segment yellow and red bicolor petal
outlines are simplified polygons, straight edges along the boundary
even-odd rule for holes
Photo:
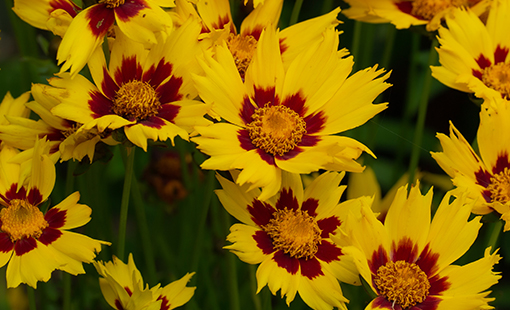
[[[60,10],[64,12],[73,19],[82,9],[69,0],[50,0],[36,1],[36,2],[28,0],[16,0],[14,3],[13,11],[23,20],[34,27],[46,30],[52,30],[48,25],[48,21],[53,13]]]
[[[235,26],[232,20],[229,1],[225,0],[213,1],[213,2],[205,0],[200,0],[196,2],[197,11],[201,18],[203,23],[209,32],[215,30],[219,30],[226,29],[232,33],[236,33]]]
[[[152,2],[152,0],[131,0],[113,9],[115,15],[115,19],[120,30],[131,39],[149,46],[158,43],[154,32],[168,32],[172,27],[173,23],[169,15],[160,7]]]
[[[27,239],[21,239],[17,241],[14,248],[14,252],[7,267],[6,275],[8,288],[15,287],[22,283],[25,283],[36,289],[38,280],[46,282],[50,279],[52,271],[65,264],[64,262],[59,261],[48,247],[31,237]]]
[[[282,296],[286,296],[286,301],[288,305],[293,301],[297,292],[301,278],[298,274],[291,274],[284,268],[279,267],[274,261],[270,255],[261,263],[256,272],[257,284],[257,293],[267,284],[271,292],[275,295],[279,289]]]
[[[190,280],[195,273],[194,272],[188,273],[179,280],[174,281],[162,288],[161,295],[156,300],[162,300],[161,309],[172,309],[180,306],[184,304],[189,301],[192,297],[196,288],[194,287],[187,287],[186,285]]]
[[[59,64],[65,63],[61,66],[60,74],[70,69],[70,74],[74,77],[85,65],[96,48],[102,43],[103,39],[107,32],[114,23],[115,19],[115,15],[112,9],[107,8],[105,4],[95,4],[80,12],[74,19],[63,38],[57,53],[57,59]]]
[[[283,5],[283,0],[278,0],[274,1],[268,1],[263,4],[256,7],[243,21],[240,28],[240,36],[253,36],[256,40],[260,39],[261,31],[267,27],[272,27],[274,30],[277,27]]]
[[[489,100],[483,103],[480,113],[480,123],[477,134],[477,142],[479,146],[479,151],[481,159],[486,166],[492,168],[492,173],[495,174],[501,171],[506,167],[510,167],[508,159],[510,147],[510,123],[509,108],[507,102],[502,100]]]
[[[258,264],[265,260],[268,254],[273,253],[266,250],[271,242],[268,236],[259,228],[252,226],[241,224],[234,224],[230,229],[230,233],[227,237],[227,240],[233,244],[223,247],[229,250],[238,256],[243,261],[250,264]]]
[[[0,232],[0,267],[3,267],[10,259],[13,253],[14,245],[8,233]]]

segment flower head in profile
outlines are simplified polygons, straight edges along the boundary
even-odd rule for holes
[[[91,130],[96,129],[99,134],[122,128],[127,139],[132,143],[147,150],[147,139],[165,141],[179,136],[186,140],[194,125],[206,125],[210,122],[202,117],[210,107],[194,99],[196,92],[189,74],[198,68],[195,58],[201,51],[196,40],[201,26],[194,20],[190,18],[187,23],[172,33],[165,43],[157,46],[148,51],[143,46],[120,34],[113,44],[110,62],[107,68],[102,49],[97,49],[89,65],[95,85],[81,75],[72,78],[69,74],[49,80],[54,90],[46,89],[47,94],[56,97],[61,103],[50,110],[57,116],[82,124],[82,130]]]
[[[470,7],[478,16],[485,13],[490,0],[345,0],[351,7],[342,12],[349,18],[365,22],[374,23],[391,23],[395,25],[397,29],[403,29],[419,25],[426,25],[427,31],[434,31],[438,29],[445,17],[454,9],[460,7]]]
[[[352,246],[342,248],[347,255],[352,255],[361,275],[376,296],[365,309],[411,310],[484,309],[492,309],[487,303],[494,299],[487,297],[489,287],[497,283],[500,276],[491,270],[500,259],[500,255],[490,253],[490,247],[486,249],[484,257],[464,266],[451,265],[469,249],[475,240],[481,227],[480,216],[468,221],[471,213],[472,203],[465,195],[451,202],[451,193],[446,193],[431,222],[432,189],[425,196],[420,193],[418,186],[412,187],[408,196],[406,185],[399,189],[383,223],[377,219],[369,206],[363,206],[360,214],[351,212],[346,222],[345,232]]]
[[[57,52],[58,65],[63,63],[60,72],[64,72],[70,69],[70,74],[74,77],[85,65],[96,49],[103,41],[108,32],[116,25],[116,32],[121,32],[132,40],[148,46],[158,43],[157,34],[170,32],[173,26],[170,16],[161,8],[174,6],[174,0],[99,0],[98,3],[92,5],[81,11],[75,16],[67,29]]]
[[[510,5],[509,1],[494,0],[485,23],[472,11],[468,9],[456,9],[451,17],[446,18],[447,28],[439,29],[439,41],[441,46],[437,49],[441,66],[431,67],[433,76],[447,86],[468,93],[473,93],[477,97],[485,99],[504,99],[510,102],[510,40],[506,29],[510,28]]]
[[[491,101],[485,101],[480,114],[480,123],[477,135],[477,140],[480,156],[473,150],[471,146],[453,124],[450,124],[450,135],[439,134],[437,135],[442,147],[442,152],[433,152],[432,156],[446,173],[450,176],[458,194],[464,191],[475,201],[472,212],[476,214],[485,214],[495,211],[501,215],[501,219],[505,221],[504,231],[510,230],[510,195],[508,189],[510,185],[510,109],[505,102]]]
[[[5,145],[0,148],[0,266],[8,264],[6,273],[7,281],[7,287],[16,287],[20,284],[25,283],[35,288],[38,281],[48,281],[53,270],[58,269],[74,275],[85,273],[82,263],[91,263],[97,253],[101,251],[101,245],[110,243],[93,239],[68,230],[82,226],[90,221],[91,210],[87,205],[77,204],[80,196],[76,191],[44,214],[40,209],[41,202],[46,201],[54,186],[56,173],[53,161],[48,154],[50,146],[46,140],[37,140],[32,159],[21,164],[16,163],[17,150]]]
[[[20,18],[32,26],[40,29],[52,31],[56,35],[63,37],[69,26],[78,13],[82,10],[72,0],[40,0],[36,1],[28,0],[15,0],[13,10]]]
[[[13,147],[30,152],[33,151],[36,140],[45,137],[49,141],[50,149],[50,153],[54,153],[58,152],[62,160],[76,159],[81,161],[84,156],[88,156],[91,161],[94,159],[95,147],[97,143],[102,142],[112,145],[119,143],[113,139],[109,133],[99,134],[96,128],[88,130],[83,130],[83,124],[81,124],[61,118],[52,114],[50,110],[61,102],[58,98],[47,93],[50,86],[39,84],[33,84],[31,91],[34,101],[26,102],[22,104],[34,112],[41,118],[37,121],[29,118],[27,114],[26,116],[6,115],[7,124],[0,125],[0,140]]]
[[[294,299],[297,292],[312,309],[331,309],[335,307],[346,310],[346,300],[337,279],[350,284],[359,284],[358,274],[352,261],[342,251],[339,246],[333,243],[330,236],[337,234],[344,222],[349,210],[359,210],[363,201],[369,201],[367,197],[339,203],[340,198],[346,187],[339,185],[345,173],[328,172],[319,176],[303,190],[303,184],[298,174],[283,173],[282,187],[280,192],[267,201],[258,200],[259,189],[249,190],[246,185],[240,186],[222,177],[218,176],[223,189],[215,191],[227,211],[241,222],[233,225],[227,238],[232,244],[225,247],[238,256],[241,260],[250,264],[260,264],[256,272],[258,293],[266,284],[274,295],[279,289],[289,305]],[[233,173],[234,180],[238,174]]]
[[[306,174],[320,169],[361,172],[364,168],[355,161],[363,151],[371,153],[367,147],[353,139],[336,134],[361,125],[386,108],[386,104],[372,104],[373,100],[390,85],[383,81],[390,75],[375,67],[360,71],[349,77],[353,64],[352,57],[344,58],[346,51],[338,51],[338,32],[332,29],[325,31],[322,42],[317,42],[302,53],[285,70],[282,61],[280,45],[274,31],[266,28],[258,42],[257,52],[246,73],[245,81],[240,77],[231,53],[226,46],[218,47],[215,58],[209,57],[202,63],[206,76],[195,76],[196,85],[202,99],[207,103],[214,103],[211,111],[227,121],[204,127],[195,127],[200,136],[192,139],[201,151],[211,156],[202,164],[201,168],[222,170],[241,169],[237,183],[251,183],[253,187],[263,187],[261,200],[267,199],[279,190],[282,171]]]
[[[97,271],[101,277],[99,281],[102,293],[109,305],[115,309],[120,310],[169,310],[181,306],[190,300],[194,294],[195,288],[186,286],[194,273],[188,273],[180,279],[160,288],[159,284],[154,287],[149,289],[148,284],[144,287],[143,279],[140,272],[136,267],[132,254],[129,254],[128,263],[126,264],[114,256],[112,262],[94,262]]]
[[[276,31],[283,5],[283,0],[261,1],[254,1],[255,8],[243,19],[238,32],[233,21],[228,0],[211,1],[203,0],[196,1],[193,6],[189,0],[176,0],[175,16],[177,20],[187,19],[189,15],[195,16],[201,20],[203,27],[200,39],[203,45],[214,53],[216,47],[225,43],[232,55],[239,73],[243,79],[255,53],[256,47],[262,31],[268,28]],[[277,36],[280,43],[280,48],[284,66],[291,62],[294,57],[313,43],[322,39],[322,34],[326,29],[335,28],[340,22],[336,19],[341,8],[336,8],[329,13],[290,26],[277,32]]]

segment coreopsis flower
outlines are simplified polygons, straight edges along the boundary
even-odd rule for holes
[[[386,108],[386,104],[372,104],[373,100],[390,85],[383,81],[390,75],[375,67],[360,71],[349,77],[353,63],[352,57],[344,58],[344,51],[338,51],[338,33],[332,29],[325,31],[322,41],[309,46],[309,50],[298,55],[285,71],[280,54],[280,45],[274,31],[266,29],[259,40],[256,54],[246,73],[245,81],[240,77],[232,55],[225,45],[218,47],[216,58],[207,57],[203,65],[206,76],[196,76],[196,85],[202,99],[207,103],[214,103],[212,111],[227,121],[206,127],[200,126],[195,127],[200,136],[192,139],[201,151],[212,156],[200,165],[205,169],[227,170],[238,169],[242,170],[237,180],[238,184],[251,183],[253,187],[263,187],[261,201],[274,195],[280,188],[282,171],[305,174],[322,169],[328,170],[361,172],[364,168],[355,161],[363,151],[373,154],[368,148],[356,140],[336,134],[361,125],[375,115]]]
[[[74,275],[85,273],[82,263],[90,263],[101,249],[101,245],[110,243],[93,239],[84,235],[69,231],[74,228],[80,227],[90,221],[91,208],[78,202],[80,195],[76,191],[44,214],[40,209],[40,204],[46,201],[54,186],[56,174],[54,164],[49,155],[49,144],[44,140],[38,140],[34,149],[33,158],[29,161],[22,164],[16,163],[15,157],[19,152],[13,148],[3,145],[0,152],[0,266],[8,264],[6,272],[7,287],[17,287],[21,282],[36,288],[38,281],[48,281],[53,270],[58,269]]]
[[[140,272],[135,265],[132,254],[129,254],[128,263],[126,264],[114,256],[112,262],[94,262],[97,271],[101,277],[99,281],[102,293],[109,305],[115,309],[120,310],[169,310],[181,306],[190,300],[194,293],[195,287],[185,287],[194,273],[188,273],[180,279],[169,284],[162,288],[159,284],[154,287],[149,289],[148,284],[144,287],[143,279]]]
[[[10,116],[19,117],[29,117],[30,112],[25,105],[30,97],[30,92],[26,92],[14,99],[10,93],[11,92],[7,92],[4,97],[0,103],[0,126],[8,124],[9,122],[6,118]],[[0,138],[0,141],[2,141],[2,138]]]
[[[283,0],[266,1],[256,6],[254,10],[241,22],[239,34],[237,31],[231,16],[229,1],[225,0],[213,1],[199,0],[193,5],[187,0],[176,0],[176,10],[177,20],[186,18],[190,15],[200,18],[203,24],[203,28],[200,38],[203,44],[207,47],[214,50],[217,45],[226,44],[233,56],[240,75],[244,78],[247,68],[251,62],[262,30],[268,28],[276,30],[283,4]],[[333,28],[340,23],[337,19],[340,7],[327,14],[298,23],[277,32],[282,56],[285,65],[291,62],[294,57],[314,42],[321,40],[324,29]]]
[[[46,137],[49,142],[50,148],[50,153],[58,152],[62,160],[76,159],[81,161],[84,156],[88,156],[92,162],[94,156],[95,146],[99,141],[112,145],[118,143],[112,138],[110,134],[104,134],[100,135],[95,127],[87,131],[80,127],[84,125],[75,122],[63,119],[52,114],[51,109],[60,103],[57,97],[49,95],[46,90],[50,88],[50,86],[39,84],[33,84],[31,91],[34,101],[23,104],[39,115],[40,119],[36,121],[28,118],[28,115],[24,116],[18,116],[10,115],[6,116],[8,123],[0,125],[0,139],[9,145],[22,150],[29,150],[33,148],[37,139]]]
[[[109,30],[113,29],[114,23],[118,28],[114,31],[121,32],[134,41],[150,46],[158,43],[157,34],[170,32],[173,24],[169,15],[161,8],[174,6],[174,0],[99,0],[97,3],[81,11],[75,16],[67,29],[57,52],[58,65],[63,64],[60,73],[70,70],[71,76],[75,76],[85,65],[96,49],[103,41]]]
[[[446,173],[452,178],[452,182],[457,188],[457,192],[467,191],[470,198],[475,201],[472,213],[485,214],[495,211],[501,215],[501,219],[505,221],[504,231],[510,230],[510,196],[507,189],[510,184],[510,146],[508,137],[510,137],[510,110],[507,104],[491,105],[486,101],[482,106],[480,114],[480,123],[477,135],[477,140],[480,156],[473,150],[471,146],[453,124],[450,124],[450,137],[443,134],[437,134],[442,146],[443,152],[432,152],[432,156]]]
[[[258,293],[266,284],[274,295],[279,290],[289,306],[297,292],[306,304],[314,309],[347,309],[345,303],[349,301],[343,296],[338,280],[351,284],[360,284],[358,274],[352,260],[344,254],[340,247],[332,242],[331,237],[339,232],[350,210],[360,213],[361,203],[370,203],[367,197],[338,203],[346,187],[339,185],[345,173],[327,172],[318,177],[303,190],[303,184],[298,174],[283,173],[281,191],[266,202],[258,199],[259,189],[249,189],[246,185],[240,186],[220,176],[217,177],[224,189],[215,191],[227,211],[241,222],[233,225],[227,238],[232,244],[225,247],[235,254],[243,261],[250,264],[260,264],[256,273]],[[239,175],[233,173],[234,180]]]
[[[15,0],[13,10],[20,18],[32,26],[40,29],[52,31],[56,35],[63,37],[73,19],[82,9],[70,0]]]
[[[490,254],[490,247],[486,249],[483,258],[463,266],[451,265],[469,249],[475,240],[481,225],[479,216],[469,221],[472,205],[465,195],[457,198],[451,203],[451,193],[447,193],[441,202],[432,220],[431,215],[432,190],[423,196],[417,186],[411,188],[407,196],[407,186],[403,186],[398,191],[385,219],[384,224],[376,218],[369,206],[363,205],[359,215],[351,212],[345,223],[345,234],[352,246],[341,248],[348,255],[352,255],[360,274],[377,297],[371,301],[365,309],[414,309],[429,310],[466,309],[492,309],[487,303],[494,299],[486,296],[491,292],[486,290],[497,282],[500,277],[499,273],[493,272],[493,267],[501,258],[495,252]]]
[[[477,97],[485,99],[496,98],[510,100],[510,58],[509,54],[510,44],[506,31],[510,25],[510,21],[507,17],[510,13],[510,5],[509,1],[494,0],[489,13],[486,24],[479,19],[475,13],[470,10],[462,9],[455,10],[451,17],[446,18],[448,28],[439,28],[439,41],[441,46],[437,49],[441,66],[432,67],[432,75],[441,82],[450,87],[464,92],[473,93]]]
[[[349,18],[370,23],[391,23],[395,25],[397,29],[404,29],[413,26],[426,25],[427,31],[434,31],[438,29],[445,17],[454,9],[460,7],[469,7],[478,15],[484,14],[491,0],[393,0],[345,0],[351,7],[342,12]]]
[[[82,124],[83,131],[97,129],[100,135],[109,130],[123,129],[128,140],[146,151],[148,139],[164,141],[179,136],[186,140],[194,125],[205,125],[209,123],[203,116],[210,107],[194,99],[197,95],[189,74],[199,68],[195,58],[201,51],[196,40],[201,26],[193,19],[189,19],[187,23],[174,32],[167,40],[165,44],[159,45],[148,52],[143,45],[130,40],[120,33],[113,45],[109,66],[107,68],[104,55],[100,49],[97,50],[89,65],[95,85],[80,74],[74,78],[67,74],[48,80],[55,89],[46,91],[62,102],[51,110],[56,116]]]

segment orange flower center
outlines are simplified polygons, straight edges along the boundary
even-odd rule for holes
[[[43,230],[48,227],[48,223],[44,218],[43,214],[38,207],[32,205],[24,200],[16,199],[10,201],[9,207],[3,208],[0,212],[0,218],[2,223],[1,230],[9,235],[12,242],[14,242],[23,238],[32,237],[37,238],[41,235]]]
[[[503,171],[493,176],[490,180],[491,182],[487,188],[491,194],[491,200],[500,202],[504,204],[505,203],[510,201],[510,171],[507,167]]]
[[[230,33],[229,37],[226,42],[229,49],[233,57],[237,68],[244,81],[246,71],[252,59],[257,45],[257,41],[254,37],[250,35],[246,36],[236,35]]]
[[[296,147],[299,142],[301,142],[302,137],[306,132],[306,123],[295,111],[285,106],[280,105],[272,106],[266,105],[265,107],[257,109],[252,116],[253,121],[246,126],[253,144],[257,147],[272,155],[283,155]]]
[[[272,238],[273,246],[278,250],[282,250],[287,254],[295,258],[304,258],[308,259],[313,257],[318,250],[318,246],[321,242],[321,230],[313,217],[306,212],[299,210],[296,211],[285,208],[284,210],[277,210],[275,218],[271,219],[269,223],[263,227],[264,231]]]
[[[61,132],[65,138],[66,138],[75,133],[83,124],[79,123],[74,123],[71,127],[67,128],[66,129],[61,131]]]
[[[506,63],[499,63],[486,68],[484,68],[482,76],[482,80],[485,85],[501,93],[503,98],[510,99],[510,64]]]
[[[436,15],[442,11],[450,7],[454,7],[467,6],[469,2],[466,0],[415,0],[412,4],[412,9],[411,14],[417,16],[421,17],[426,20],[431,20]]]
[[[109,8],[115,8],[120,6],[124,4],[125,2],[125,0],[99,0],[98,3],[102,3],[106,4],[106,7]]]
[[[146,82],[142,82],[137,80],[134,80],[127,83],[123,84],[116,94],[111,110],[116,114],[130,120],[144,120],[151,116],[153,116],[157,114],[161,104],[156,92],[152,86]]]
[[[429,293],[430,285],[427,275],[415,264],[400,260],[396,262],[390,261],[383,266],[379,267],[377,274],[374,279],[374,282],[381,295],[385,296],[387,300],[399,305],[403,309],[407,309],[414,306],[418,303],[423,302]]]

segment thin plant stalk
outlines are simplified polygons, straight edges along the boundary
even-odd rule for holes
[[[257,269],[255,265],[249,265],[250,286],[252,294],[252,299],[255,309],[256,310],[262,310],[262,305],[261,301],[260,294],[256,294],[257,287],[256,272]]]
[[[429,99],[432,77],[430,71],[425,75],[424,83],[420,99],[418,110],[418,118],[416,123],[415,132],[413,140],[410,163],[408,168],[409,174],[409,183],[411,184],[414,182],[415,174],[418,164],[420,156],[422,149],[421,144],[423,136],[425,121]],[[433,40],[430,48],[428,62],[428,68],[436,63],[437,55],[436,48],[438,45],[438,40]]]
[[[156,269],[154,251],[152,241],[145,211],[145,206],[142,197],[139,184],[135,176],[133,174],[131,187],[133,192],[131,193],[135,209],[138,226],[140,234],[142,241],[143,252],[148,273],[148,277],[149,283],[155,283],[157,279],[156,278]]]
[[[240,310],[239,285],[238,280],[237,267],[237,263],[236,259],[235,254],[231,253],[226,253],[227,273],[227,285],[229,293],[229,302],[231,310]],[[227,212],[224,212],[224,223],[227,230],[230,228],[231,221],[230,216]]]
[[[65,272],[63,274],[63,310],[71,310],[72,293],[71,284],[72,286],[71,275]],[[67,166],[66,178],[65,193],[65,197],[69,196],[74,190],[75,176],[73,175],[76,165],[76,161],[70,160],[66,162]]]
[[[493,253],[497,247],[499,237],[503,227],[504,222],[501,220],[496,221],[492,226],[492,231],[490,235],[488,243],[487,242],[487,247],[491,247],[491,253]]]
[[[299,16],[303,2],[303,0],[296,0],[295,4],[292,11],[289,23],[289,26],[296,24],[298,22]]]
[[[124,260],[125,252],[126,229],[127,223],[128,212],[130,193],[134,167],[135,147],[126,147],[127,157],[125,171],[125,175],[122,195],[120,217],[119,224],[117,256],[120,260]]]

